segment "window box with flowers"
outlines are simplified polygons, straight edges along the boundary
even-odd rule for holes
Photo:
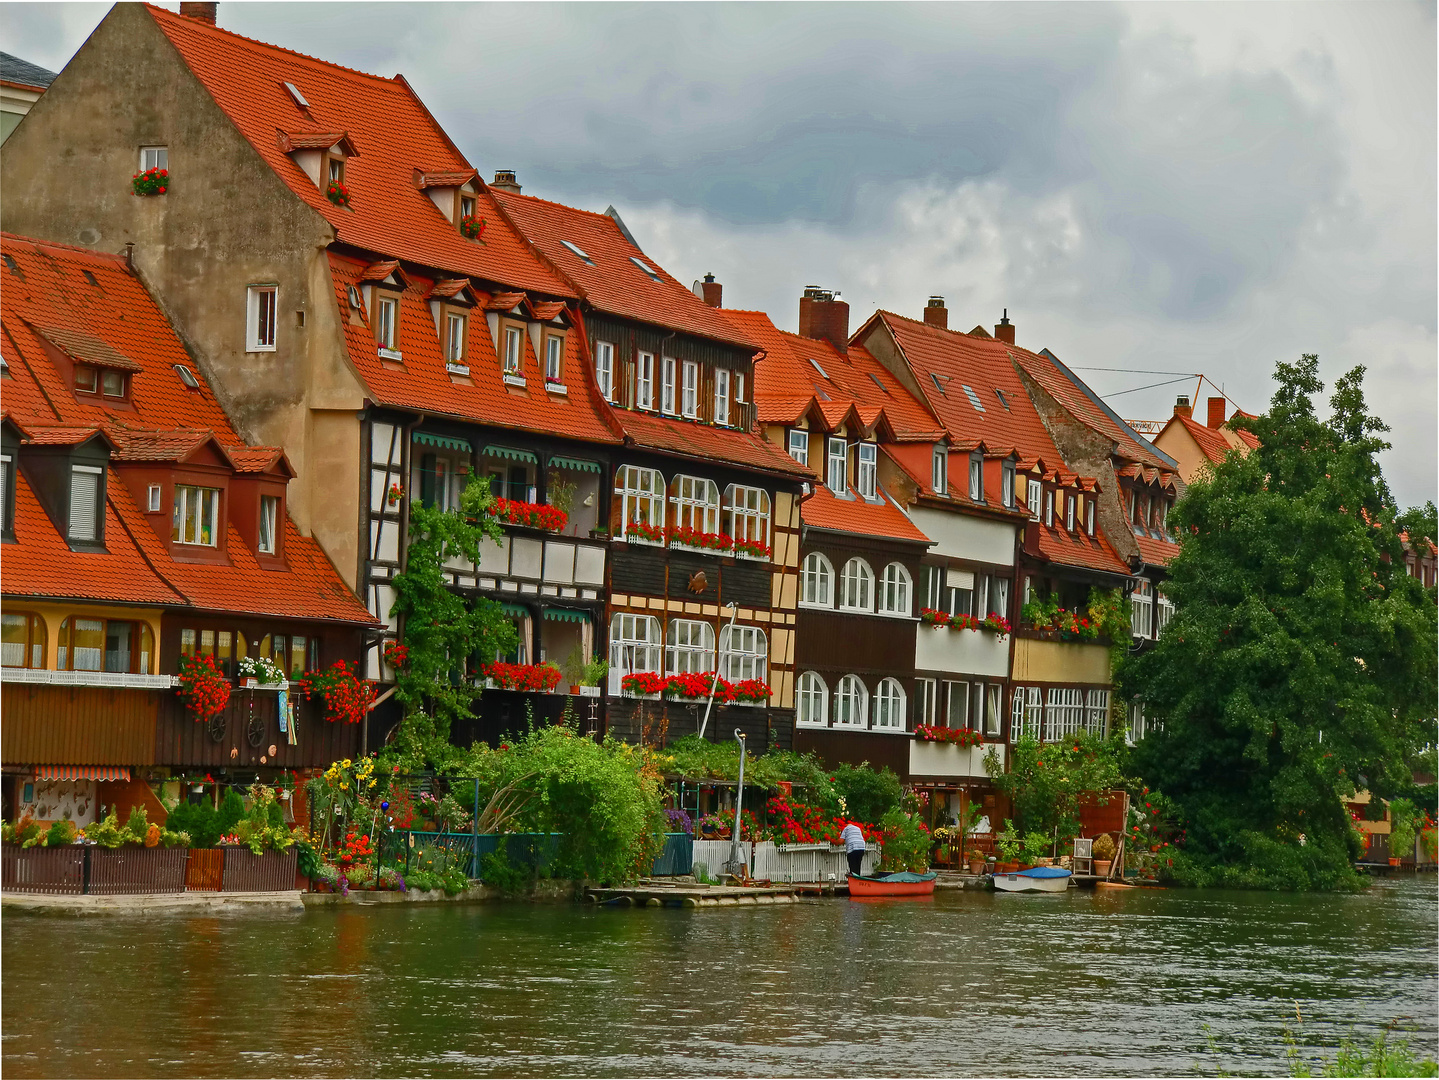
[[[734,548],[734,540],[727,533],[707,532],[687,526],[670,526],[663,531],[669,547],[707,553],[725,553],[732,552]]]
[[[389,487],[386,497],[386,502],[387,506],[392,507],[397,506],[404,496],[404,489],[403,485],[397,482],[392,482]]]
[[[498,662],[485,666],[483,672],[494,688],[514,691],[533,692],[552,692],[562,677],[559,667],[551,663],[537,664],[513,664]]]
[[[771,698],[772,690],[768,683],[761,679],[747,679],[732,685],[732,703],[737,705],[751,707],[762,707],[768,704]]]
[[[561,509],[545,504],[532,503],[500,497],[493,501],[490,512],[499,522],[557,533],[562,532],[568,524],[568,515]]]
[[[652,672],[640,672],[625,675],[621,680],[621,688],[624,695],[628,697],[651,699],[658,699],[667,686],[669,681],[665,676]]]
[[[217,667],[212,657],[200,655],[180,656],[179,665],[179,695],[182,702],[197,722],[207,722],[223,712],[228,702],[232,687],[230,682]]]
[[[265,657],[244,657],[237,662],[237,674],[244,679],[244,687],[251,689],[283,689],[288,685],[285,673],[272,659]]]
[[[624,533],[624,538],[627,542],[655,546],[663,546],[666,539],[666,530],[662,527],[639,521],[630,521],[626,527]]]
[[[305,673],[300,680],[301,690],[307,699],[318,697],[324,701],[326,718],[334,722],[359,723],[369,710],[374,698],[373,686],[367,681],[362,679],[343,660],[322,671]]]
[[[167,192],[169,183],[168,178],[168,170],[163,168],[154,168],[132,175],[132,193],[138,196],[147,196],[162,195]]]
[[[980,732],[969,729],[942,727],[922,724],[915,727],[914,734],[918,741],[950,744],[963,748],[982,745],[984,740]]]
[[[484,218],[474,214],[470,214],[461,218],[459,224],[459,233],[467,239],[481,240],[487,224]]]
[[[339,207],[350,208],[351,198],[347,186],[337,180],[330,180],[326,188],[326,196],[331,203]]]
[[[669,677],[663,691],[664,696],[669,698],[692,701],[710,698],[713,689],[713,700],[718,704],[727,704],[734,700],[734,686],[713,672],[704,673],[683,673]]]
[[[769,561],[772,553],[771,547],[756,540],[750,540],[736,539],[734,543],[734,553],[737,558],[752,561]]]
[[[568,395],[568,390],[567,385],[557,378],[546,376],[545,383],[546,392],[564,395]]]
[[[1002,636],[1009,634],[1011,630],[1008,620],[997,614],[992,613],[983,620],[967,614],[952,615],[946,612],[923,607],[920,612],[921,621],[937,629],[970,630],[975,631],[984,630]]]

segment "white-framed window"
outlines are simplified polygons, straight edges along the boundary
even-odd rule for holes
[[[742,540],[756,542],[768,548],[770,531],[770,501],[767,492],[759,488],[732,484],[727,487],[725,493],[726,522],[729,533],[737,541]]]
[[[921,678],[916,680],[916,698],[915,719],[916,725],[934,725],[938,718],[938,684],[936,679]]]
[[[1110,691],[1101,689],[1092,689],[1087,692],[1087,713],[1085,726],[1089,733],[1103,738],[1106,732],[1110,698]]]
[[[1066,497],[1066,530],[1073,532],[1076,518],[1076,513],[1075,496],[1071,494]]]
[[[277,285],[252,285],[247,288],[246,323],[246,352],[275,351],[276,345]]]
[[[817,673],[810,671],[801,675],[797,683],[797,723],[803,725],[826,726],[828,719],[828,689],[823,679]]]
[[[892,678],[886,678],[880,682],[875,697],[874,728],[898,731],[905,730],[906,695],[898,681]]]
[[[398,298],[382,296],[376,299],[374,316],[375,320],[375,333],[377,348],[383,352],[394,353],[398,351],[397,334],[399,303]]]
[[[452,313],[447,313],[446,320],[447,331],[446,338],[446,363],[458,365],[463,364],[465,359],[466,327],[466,319],[464,315]]]
[[[1084,692],[1076,688],[1051,688],[1047,690],[1046,700],[1044,741],[1055,742],[1071,737],[1079,731],[1084,724]]]
[[[642,351],[637,354],[636,366],[634,404],[637,409],[650,410],[654,408],[654,354]]]
[[[990,587],[992,579],[990,575],[979,574],[975,576],[975,583],[972,600],[972,608],[968,613],[981,620],[990,613],[989,607]]]
[[[1086,525],[1088,537],[1095,537],[1096,500],[1092,498],[1086,503]]]
[[[857,556],[850,559],[845,565],[841,575],[840,596],[840,608],[845,610],[871,612],[874,606],[874,574],[868,563]]]
[[[868,692],[863,682],[856,674],[844,675],[838,683],[835,693],[834,721],[836,726],[849,727],[868,727]]]
[[[923,606],[935,610],[942,610],[943,603],[944,575],[944,567],[928,565],[922,568],[924,579],[924,591]]]
[[[97,466],[72,466],[67,539],[82,541],[94,541],[99,537],[100,504],[103,470]]]
[[[868,442],[863,442],[858,445],[857,470],[857,487],[860,494],[867,499],[875,499],[877,492],[877,444]]]
[[[730,421],[730,370],[717,367],[714,374],[714,394],[712,418],[715,424],[728,426]]]
[[[878,595],[878,610],[883,614],[909,616],[911,612],[911,591],[912,583],[909,573],[901,563],[893,562],[885,566],[882,573]]]
[[[1010,579],[1001,577],[995,576],[988,579],[989,583],[985,615],[993,614],[1003,617],[1008,617],[1009,603]]]
[[[1161,588],[1156,593],[1157,602],[1156,611],[1155,637],[1162,635],[1174,614],[1174,604]]]
[[[220,489],[176,484],[174,491],[174,504],[172,526],[172,541],[179,544],[203,546],[217,546],[219,531],[218,511],[220,500]]]
[[[946,726],[952,729],[963,729],[969,727],[970,696],[970,684],[966,681],[945,681],[946,697]]]
[[[674,498],[675,510],[674,523],[677,527],[694,529],[702,532],[713,533],[718,532],[720,511],[719,491],[717,486],[712,480],[682,475],[674,478]]]
[[[1037,740],[1043,738],[1044,705],[1042,688],[1035,686],[1016,686],[1013,691],[1011,737],[1011,741],[1017,741],[1022,737],[1028,736]]]
[[[787,447],[789,455],[797,462],[808,467],[809,447],[809,436],[807,431],[803,429],[789,429],[787,437]]]
[[[949,591],[948,605],[941,608],[952,615],[970,615],[974,613],[977,582],[975,574],[971,571],[951,567],[946,569],[945,582]]]
[[[827,459],[826,482],[831,491],[837,495],[845,493],[847,472],[847,450],[845,438],[827,438]]]
[[[735,399],[737,403],[743,403],[746,401],[745,394],[745,375],[741,372],[736,372],[734,376],[735,392]]]
[[[983,458],[977,454],[972,454],[969,463],[969,498],[976,503],[983,500]]]
[[[833,591],[834,573],[832,565],[824,555],[818,552],[811,552],[802,563],[800,603],[804,605],[829,607],[833,607]]]
[[[1003,688],[1001,684],[993,683],[987,685],[987,701],[984,732],[989,736],[997,736],[1001,734],[1002,718],[1002,696]]]
[[[618,613],[613,616],[610,627],[609,694],[616,695],[621,694],[623,677],[628,674],[644,672],[660,672],[662,668],[661,630],[658,620],[653,616]]]
[[[612,343],[600,341],[595,344],[595,366],[597,387],[604,398],[608,401],[613,401],[614,375],[614,347]]]
[[[715,672],[715,634],[712,624],[696,620],[671,619],[668,625],[666,640],[666,675]]]
[[[278,514],[280,500],[278,496],[266,496],[262,495],[260,499],[258,550],[263,553],[274,554],[277,548],[277,533],[279,522]]]
[[[1152,586],[1148,579],[1137,578],[1131,595],[1132,613],[1132,632],[1134,636],[1142,638],[1151,638],[1153,629]]]
[[[563,356],[564,338],[559,335],[552,334],[546,336],[546,380],[554,382],[562,382],[563,370]]]
[[[1036,521],[1041,517],[1042,486],[1037,479],[1031,477],[1026,480],[1026,495],[1028,509]]]
[[[1054,492],[1051,490],[1046,490],[1044,494],[1045,501],[1044,520],[1046,527],[1053,527],[1054,519]]]
[[[502,361],[504,373],[510,375],[520,375],[523,367],[523,331],[516,327],[506,327],[504,331],[504,345]]]
[[[139,171],[143,173],[152,169],[168,170],[168,150],[166,146],[146,146],[139,149]]]
[[[162,486],[158,484],[149,484],[147,490],[147,512],[152,513],[159,513],[162,509]],[[4,461],[8,462],[8,457]]]
[[[981,682],[973,682],[971,686],[970,725],[971,729],[977,732],[982,732],[985,726],[986,690],[985,684]]]
[[[722,628],[720,639],[721,677],[735,683],[752,679],[767,681],[767,634],[757,626],[735,625]]]
[[[1170,534],[1168,529],[1167,520],[1170,504],[1168,498],[1158,500],[1156,513],[1157,527],[1163,537],[1169,537]]]
[[[1007,460],[1002,463],[1002,505],[1011,509],[1015,504],[1015,467],[1014,462]]]
[[[1125,734],[1125,740],[1128,745],[1134,745],[1146,736],[1147,728],[1142,699],[1136,697],[1131,700],[1128,710],[1128,721]]]
[[[617,471],[617,482],[616,493],[621,497],[621,536],[628,534],[630,523],[640,522],[662,529],[665,519],[665,486],[662,474],[657,470],[622,465]]]
[[[682,363],[681,414],[687,418],[696,418],[698,414],[699,372],[699,366],[697,362],[687,360]]]
[[[948,495],[947,466],[947,450],[942,446],[935,446],[932,461],[932,486],[939,495]]]
[[[671,357],[662,357],[661,399],[661,411],[672,416],[676,411],[676,359]]]

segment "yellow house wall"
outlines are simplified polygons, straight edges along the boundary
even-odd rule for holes
[[[3,607],[8,614],[33,613],[40,616],[46,627],[46,648],[45,669],[57,670],[59,633],[64,619],[71,616],[134,621],[142,621],[149,625],[154,643],[149,674],[156,674],[161,632],[161,613],[160,609],[127,607],[115,605],[32,603],[19,598],[6,597]]]
[[[1104,645],[1067,642],[1058,642],[1019,638],[1015,644],[1012,679],[1017,683],[1070,683],[1105,684],[1111,681],[1109,647]]]

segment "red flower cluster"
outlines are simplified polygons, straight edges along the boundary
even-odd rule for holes
[[[1004,617],[997,614],[991,614],[982,620],[967,614],[954,615],[926,607],[921,609],[920,614],[922,621],[935,626],[954,629],[987,630],[1002,635],[1008,634],[1011,629],[1010,623]]]
[[[494,499],[491,509],[491,514],[502,522],[554,532],[562,532],[568,522],[568,515],[554,506],[501,498]]]
[[[917,725],[914,730],[917,737],[922,741],[931,742],[948,743],[964,747],[980,745],[984,741],[980,732],[968,729],[943,727],[926,725]]]
[[[744,830],[781,844],[838,844],[843,828],[852,823],[859,827],[866,841],[878,841],[882,839],[882,832],[876,827],[842,817],[829,818],[822,810],[796,802],[791,802],[788,797],[781,795],[769,799],[765,807],[773,824],[763,829]]]
[[[403,669],[408,663],[408,647],[398,642],[389,642],[384,647],[383,654],[386,663],[394,669]]]
[[[374,850],[368,834],[358,834],[352,831],[348,833],[342,845],[338,860],[342,869],[348,869],[358,862],[362,862],[373,856]]]
[[[665,677],[656,673],[648,672],[626,674],[621,681],[622,688],[625,693],[636,695],[654,695],[662,693],[668,686],[669,680]]]
[[[168,186],[168,169],[153,168],[132,176],[132,191],[135,195],[146,196],[166,193]]]
[[[336,181],[330,181],[326,190],[326,196],[332,204],[347,208],[350,204],[350,193],[345,185]]]
[[[666,530],[662,527],[639,521],[631,521],[626,528],[626,534],[635,536],[641,539],[659,542],[665,540]]]
[[[762,558],[768,558],[771,554],[771,547],[757,540],[736,539],[734,543],[734,550],[738,553],[747,554]]]
[[[1051,620],[1045,623],[1034,623],[1033,630],[1058,633],[1062,640],[1088,640],[1098,637],[1098,628],[1085,614],[1060,608]]]
[[[995,613],[990,613],[983,621],[982,628],[1003,636],[1008,635],[1012,628],[1010,622],[1004,617]]]
[[[397,482],[390,485],[387,495],[387,501],[388,505],[396,505],[403,498],[404,492],[403,485]]]
[[[628,694],[663,694],[669,697],[693,700],[709,697],[713,686],[715,703],[726,704],[738,701],[753,703],[761,703],[768,700],[772,689],[763,679],[751,679],[733,683],[719,677],[715,672],[679,674],[667,677],[657,673],[645,672],[626,675],[621,681],[622,689]]]
[[[363,680],[342,661],[338,661],[323,672],[307,672],[300,679],[301,688],[307,699],[319,694],[325,702],[327,719],[358,724],[367,713],[374,698],[373,686],[367,681]]]
[[[231,683],[219,670],[210,656],[198,655],[181,655],[179,662],[180,697],[197,722],[204,722],[224,711],[232,689]]]
[[[762,703],[769,700],[772,690],[768,683],[760,679],[748,679],[732,685],[734,696],[736,700]]]
[[[526,665],[497,662],[483,667],[483,673],[502,689],[535,692],[551,690],[558,684],[561,674],[558,668],[548,664]]]
[[[478,215],[471,214],[461,218],[459,224],[459,230],[462,236],[469,239],[479,239],[484,233],[486,226],[486,220]]]

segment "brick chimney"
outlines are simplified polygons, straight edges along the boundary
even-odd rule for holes
[[[1007,308],[1003,310],[1003,315],[1000,323],[996,324],[994,331],[994,337],[1009,344],[1015,344],[1015,327],[1010,322],[1007,317]]]
[[[490,186],[495,189],[516,194],[520,194],[522,190],[521,185],[517,182],[515,170],[497,170],[493,182]]]
[[[701,298],[706,305],[715,308],[722,308],[722,284],[716,281],[713,273],[706,273],[701,283]]]
[[[191,0],[182,0],[180,7],[181,16],[198,20],[214,26],[217,22],[217,2],[191,2]]]
[[[1212,429],[1218,430],[1225,422],[1225,398],[1210,396],[1207,401],[1207,426]]]
[[[834,293],[812,285],[806,287],[800,301],[799,316],[799,335],[806,338],[827,340],[841,353],[847,355],[849,316],[848,302],[836,299]]]
[[[1179,395],[1176,400],[1174,411],[1174,416],[1181,416],[1188,418],[1192,418],[1192,408],[1190,402],[1190,398],[1186,395]]]
[[[926,324],[947,330],[948,313],[942,296],[931,296],[924,310],[923,320]]]

